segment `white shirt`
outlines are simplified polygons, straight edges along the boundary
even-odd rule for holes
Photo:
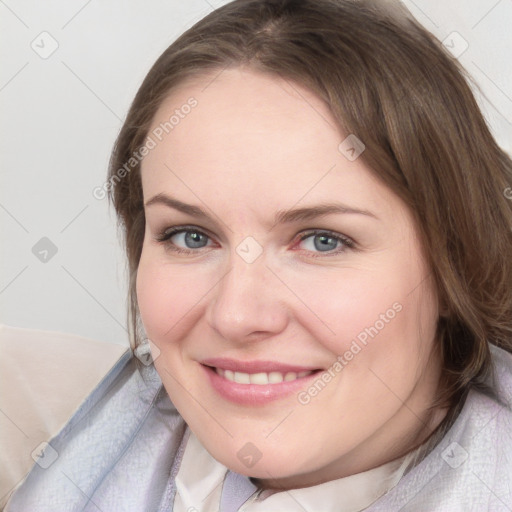
[[[251,497],[239,508],[239,512],[265,512],[279,510],[307,512],[358,512],[366,508],[398,483],[414,453],[364,472],[310,487],[270,493],[269,491],[255,489]],[[210,455],[194,434],[190,432],[181,464],[176,479],[177,490],[174,505],[174,512],[213,512],[220,510],[220,501],[225,478],[229,470]]]

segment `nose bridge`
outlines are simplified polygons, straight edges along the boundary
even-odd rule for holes
[[[271,283],[272,272],[267,268],[265,258],[261,254],[255,260],[247,259],[234,250],[230,259],[230,269],[223,279],[219,283],[209,305],[208,319],[212,327],[216,330],[225,338],[234,341],[242,341],[252,334],[269,335],[277,333],[285,328],[287,321],[287,312],[279,293],[279,288]]]

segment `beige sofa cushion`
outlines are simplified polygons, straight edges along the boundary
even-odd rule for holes
[[[129,350],[129,346],[97,341],[74,335],[56,332],[17,328],[0,325],[0,509],[4,506],[11,492],[22,481],[33,465],[36,451],[40,444],[49,440],[59,432],[79,406],[112,367]]]

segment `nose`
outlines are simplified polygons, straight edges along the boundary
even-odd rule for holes
[[[243,343],[266,339],[284,331],[289,321],[289,310],[286,306],[282,290],[273,274],[267,267],[263,257],[258,258],[254,263],[247,263],[236,253],[232,256],[230,270],[216,287],[208,305],[206,315],[209,325],[225,339],[234,343]]]

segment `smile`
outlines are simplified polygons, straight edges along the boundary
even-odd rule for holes
[[[288,398],[307,386],[310,381],[315,375],[323,370],[318,368],[287,364],[274,361],[244,361],[221,358],[215,358],[201,361],[201,366],[205,374],[209,387],[218,395],[224,399],[239,405],[251,406],[264,405],[276,400]]]
[[[267,373],[266,372],[254,373],[253,374],[236,371],[226,370],[219,368],[215,368],[216,373],[226,380],[240,384],[252,384],[261,385],[276,384],[293,381],[307,376],[313,373],[313,371],[289,372],[284,373],[275,371]]]

